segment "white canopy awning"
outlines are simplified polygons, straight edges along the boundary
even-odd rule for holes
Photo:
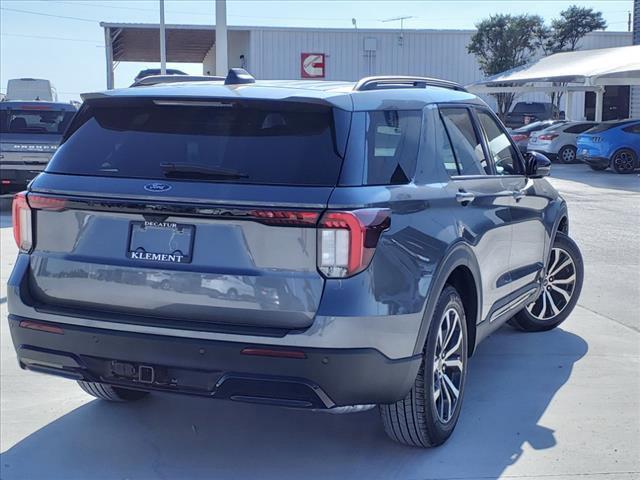
[[[567,102],[571,99],[570,93],[576,91],[596,91],[596,121],[602,121],[602,98],[605,85],[640,85],[640,45],[632,46],[564,52],[541,58],[526,65],[509,70],[466,86],[468,90],[475,93],[501,93],[510,92],[519,93],[540,91],[542,92],[563,91],[568,93]],[[542,82],[556,83],[556,85],[538,85]]]
[[[619,84],[621,79],[628,80],[632,83],[640,83],[640,45],[559,53],[542,58],[522,67],[518,67],[490,77],[469,86],[482,85],[488,86],[505,83],[518,84],[536,82],[558,82],[577,83],[593,86],[600,85]]]

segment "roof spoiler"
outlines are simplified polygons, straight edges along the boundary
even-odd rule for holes
[[[464,92],[468,91],[461,85],[451,81],[431,78],[427,77],[405,76],[375,76],[364,78],[357,82],[353,89],[355,91],[379,90],[383,89],[404,88],[424,88],[428,86],[432,86],[451,89]]]
[[[160,84],[182,82],[191,82],[214,81],[222,81],[226,78],[219,76],[201,75],[152,75],[150,76],[144,77],[134,82],[130,87],[150,86]]]

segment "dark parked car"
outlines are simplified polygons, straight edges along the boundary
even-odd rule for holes
[[[77,110],[73,104],[41,101],[8,101],[0,103],[0,196],[6,196],[10,198],[17,192],[23,190],[30,181],[43,170],[56,149],[66,128]]]
[[[146,77],[163,75],[160,68],[153,68],[149,69],[141,70],[134,79],[134,83],[135,83]],[[167,68],[164,75],[189,75],[184,72],[180,70],[176,69]]]
[[[545,102],[518,102],[506,116],[505,119],[505,125],[509,128],[518,128],[521,126],[534,122],[544,120],[560,119],[560,113],[557,107],[551,103]]]
[[[578,160],[585,162],[594,170],[604,170],[610,166],[618,173],[625,174],[632,173],[640,167],[640,120],[623,120],[617,121],[605,122],[577,137],[577,148]]]
[[[560,325],[574,309],[582,286],[583,266],[579,249],[569,237],[567,204],[545,179],[551,163],[539,153],[522,157],[495,115],[483,101],[451,82],[415,77],[372,77],[353,83],[339,82],[255,81],[244,72],[228,85],[202,82],[118,90],[88,95],[49,166],[14,202],[14,232],[20,251],[8,284],[9,326],[21,367],[77,380],[87,393],[110,401],[137,400],[153,390],[341,413],[379,406],[386,433],[400,443],[425,447],[440,445],[451,435],[460,413],[470,358],[480,341],[508,321],[522,331],[545,331]],[[125,282],[126,273],[148,272]]]
[[[568,122],[564,120],[544,120],[542,121],[537,121],[521,127],[511,131],[510,134],[517,147],[522,153],[526,153],[528,150],[528,143],[530,138],[533,133],[546,129],[553,126],[561,125]]]

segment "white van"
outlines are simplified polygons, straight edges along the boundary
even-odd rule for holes
[[[58,98],[56,89],[49,80],[44,79],[24,78],[12,79],[8,80],[6,97],[3,99],[6,101],[14,100],[27,101],[42,101],[57,102]]]

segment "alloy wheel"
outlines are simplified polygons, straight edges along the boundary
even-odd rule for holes
[[[628,150],[623,150],[615,155],[613,161],[614,167],[617,171],[622,172],[629,172],[633,170],[635,165],[634,166],[635,160],[632,154]]]
[[[458,402],[463,376],[464,361],[463,354],[463,334],[460,315],[455,308],[448,308],[441,318],[436,343],[433,365],[433,389],[432,393],[438,418],[443,423],[448,423],[453,418]]]
[[[565,148],[562,152],[562,159],[563,163],[572,163],[575,161],[576,157],[576,151],[571,148]]]
[[[551,320],[558,316],[569,303],[574,292],[576,281],[576,268],[573,259],[566,250],[556,247],[551,250],[549,265],[543,280],[542,291],[537,300],[526,307],[528,312],[534,317],[540,320]]]

